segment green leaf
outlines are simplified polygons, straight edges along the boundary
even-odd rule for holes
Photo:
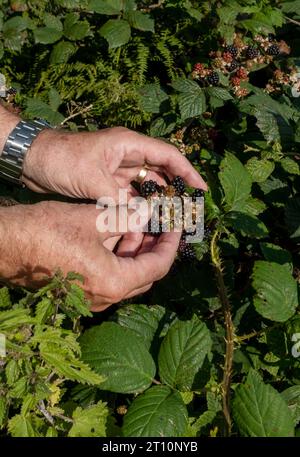
[[[57,17],[51,14],[47,13],[45,13],[43,17],[44,22],[46,27],[53,29],[55,29],[59,31],[63,31],[63,25],[60,19]]]
[[[89,11],[93,11],[93,12],[105,15],[118,15],[120,12],[122,8],[123,3],[122,0],[90,0],[88,4],[87,9]]]
[[[90,312],[88,308],[88,304],[85,299],[85,295],[84,292],[81,287],[76,284],[71,284],[70,289],[67,294],[65,302],[67,309],[71,311],[71,315],[77,316],[79,315],[92,317],[92,313]]]
[[[7,287],[3,287],[1,288],[0,289],[0,309],[11,308],[12,306],[9,290]]]
[[[29,309],[15,308],[17,309],[12,309],[0,312],[0,331],[5,331],[20,327],[20,326],[28,324],[29,325],[34,323],[34,319],[30,315]]]
[[[256,198],[254,198],[250,196],[246,201],[245,204],[245,213],[249,213],[254,216],[258,215],[266,210],[267,206],[264,202]]]
[[[191,320],[183,321],[179,320],[172,325],[162,343],[159,354],[158,360],[160,377],[162,382],[172,387],[182,391],[187,391],[191,390],[196,380],[196,376],[203,364],[205,358],[211,350],[212,344],[210,334],[205,324],[200,321],[198,317],[194,315]]]
[[[51,64],[55,64],[66,63],[72,55],[76,52],[76,48],[72,43],[64,41],[60,41],[53,49],[50,56],[50,62]]]
[[[221,163],[220,167],[219,178],[224,191],[227,211],[242,211],[245,207],[245,202],[249,196],[251,191],[251,178],[249,173],[239,160],[230,152],[226,152],[225,156]]]
[[[13,417],[13,418],[9,420],[8,425],[8,429],[12,437],[34,437],[38,436],[38,433],[34,430],[33,425],[30,419],[30,417],[18,414]]]
[[[91,405],[85,409],[78,407],[74,410],[72,418],[73,420],[73,424],[68,434],[69,437],[106,437],[106,424],[109,412],[105,402],[100,401],[95,405]]]
[[[283,249],[279,246],[274,244],[265,242],[261,242],[260,245],[263,254],[266,260],[270,262],[274,262],[282,265],[287,264],[292,264],[292,257],[289,251]]]
[[[250,174],[253,182],[262,182],[266,181],[269,176],[271,175],[274,170],[275,166],[274,162],[272,162],[266,159],[258,159],[257,157],[253,157],[246,163],[246,168]]]
[[[86,20],[82,21],[79,20],[79,14],[74,13],[70,13],[66,15],[64,23],[64,35],[69,39],[73,41],[76,41],[81,40],[90,34],[90,28],[89,24]]]
[[[49,96],[49,104],[52,110],[57,111],[59,107],[62,103],[62,100],[59,93],[55,88],[51,88],[49,91],[48,98]]]
[[[292,418],[287,405],[282,397],[272,386],[264,384],[259,375],[251,368],[245,383],[237,387],[233,404],[233,409],[234,417],[241,434],[244,436],[259,437],[290,437],[294,436],[294,428]]]
[[[286,223],[288,227],[290,235],[290,237],[296,240],[300,239],[300,198],[298,197],[292,197],[294,198],[288,200],[285,207],[285,217]]]
[[[155,334],[157,330],[161,320],[164,316],[166,311],[163,307],[159,306],[133,305],[127,305],[119,309],[112,318],[116,322],[123,327],[131,329],[138,336],[142,339],[147,349],[150,349],[151,344]]]
[[[285,390],[281,392],[281,396],[283,397],[287,404],[291,414],[294,421],[294,425],[296,426],[300,421],[300,385],[296,385],[291,387],[290,387]]]
[[[100,28],[99,33],[103,37],[108,41],[109,47],[111,49],[121,46],[127,43],[131,36],[131,30],[129,25],[127,21],[120,19],[110,19]]]
[[[178,102],[182,120],[184,120],[201,115],[206,109],[206,100],[205,95],[203,90],[195,81],[183,78],[179,78],[172,83],[172,87],[180,93],[178,96]]]
[[[62,36],[62,32],[56,29],[47,27],[42,27],[34,30],[34,34],[35,40],[36,43],[47,44],[51,44],[57,42]]]
[[[27,100],[26,114],[33,118],[41,118],[46,120],[52,125],[58,125],[64,120],[64,116],[58,112],[53,110],[48,104],[41,100],[37,98],[33,98]]]
[[[96,326],[86,331],[81,339],[82,357],[94,370],[107,378],[101,386],[101,389],[114,392],[127,393],[132,393],[141,392],[150,386],[155,375],[155,365],[146,347],[138,336],[131,330],[112,322],[105,322],[100,326]]]
[[[206,88],[206,93],[207,91],[208,95],[216,98],[223,101],[232,100],[233,98],[227,89],[226,89],[219,87],[210,87]]]
[[[155,83],[151,84],[144,85],[139,91],[140,99],[140,105],[143,110],[147,112],[154,113],[159,113],[161,109],[161,105],[167,100],[168,100],[168,96],[165,91],[161,88],[159,84]]]
[[[187,412],[186,407],[179,393],[172,391],[168,386],[156,386],[151,388],[134,400],[129,408],[127,413],[124,418],[124,424],[122,430],[123,436],[128,437],[179,437],[183,435],[186,429],[187,423]]]
[[[131,26],[136,29],[143,31],[147,31],[154,32],[154,26],[155,24],[154,19],[151,18],[149,14],[146,14],[140,11],[134,10],[136,11],[131,11],[126,14],[126,18]]]
[[[280,265],[274,262],[260,261],[256,261],[254,267],[252,277],[252,286],[255,291],[254,300],[254,305],[258,313],[264,317],[277,322],[284,322],[294,315],[298,303],[297,284],[286,265]]]
[[[8,404],[7,400],[4,396],[0,396],[0,430],[1,430],[6,420],[8,409]]]
[[[249,214],[241,212],[231,211],[233,212],[228,213],[226,217],[226,222],[230,224],[235,230],[239,232],[244,236],[252,237],[257,238],[262,238],[268,236],[268,230],[264,223],[257,217],[252,214]]]
[[[294,160],[288,157],[284,157],[280,162],[283,169],[287,172],[291,174],[299,175],[300,174],[299,167],[298,163]]]

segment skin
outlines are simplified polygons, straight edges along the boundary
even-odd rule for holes
[[[21,205],[0,209],[0,277],[7,282],[33,288],[38,287],[59,268],[65,273],[75,271],[82,274],[85,279],[83,286],[87,297],[92,303],[92,310],[101,311],[112,304],[145,292],[158,280],[167,274],[175,258],[181,233],[166,233],[157,238],[141,233],[99,233],[96,228],[96,219],[99,213],[94,204],[74,204],[48,201],[32,205]],[[149,168],[146,180],[153,179],[162,184],[166,175],[170,178],[180,174],[188,185],[206,190],[207,186],[201,177],[175,147],[157,139],[153,139],[121,127],[117,127],[92,133],[69,133],[53,130],[45,130],[39,135],[26,155],[23,168],[23,181],[27,187],[36,192],[58,193],[66,196],[94,200],[104,196],[112,197],[118,205],[119,189],[126,188],[132,196],[135,192],[130,184],[146,162]],[[0,152],[9,133],[20,120],[0,106]]]

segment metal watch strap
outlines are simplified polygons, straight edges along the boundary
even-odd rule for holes
[[[0,157],[0,177],[16,184],[21,184],[22,169],[26,153],[31,146],[33,141],[42,130],[50,127],[48,123],[42,120],[28,121],[21,120],[8,137]]]

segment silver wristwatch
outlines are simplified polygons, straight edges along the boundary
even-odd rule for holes
[[[1,155],[0,158],[0,179],[2,178],[16,184],[21,184],[21,181],[23,165],[26,153],[31,146],[33,141],[42,130],[51,126],[47,122],[42,120],[27,121],[21,120],[8,137]]]

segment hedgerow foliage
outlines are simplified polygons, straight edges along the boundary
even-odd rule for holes
[[[27,117],[43,117],[55,126],[77,130],[122,125],[171,140],[202,173],[210,186],[205,201],[207,236],[197,247],[197,260],[193,263],[178,262],[167,278],[147,295],[91,318],[81,289],[73,283],[74,274],[64,279],[59,272],[48,286],[36,293],[0,288],[0,331],[7,338],[7,357],[0,359],[0,433],[21,436],[281,436],[299,435],[300,407],[300,335],[299,294],[300,187],[298,146],[300,141],[299,52],[299,1],[242,0],[232,1],[161,0],[157,2],[129,0],[10,0],[2,0],[0,16],[0,66],[9,83],[19,90],[15,100]],[[32,195],[2,186],[1,195],[10,194],[22,201],[31,201]],[[9,108],[18,110],[11,102]]]

